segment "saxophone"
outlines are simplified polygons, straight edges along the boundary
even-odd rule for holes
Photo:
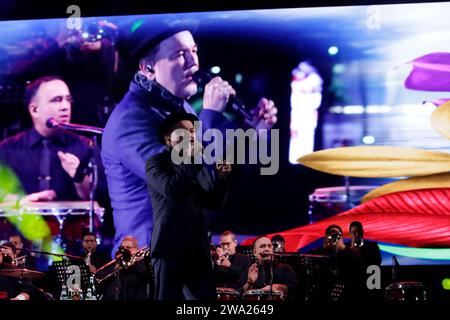
[[[89,251],[86,256],[84,260],[85,260],[85,262],[88,267],[88,269],[91,264],[91,252]]]

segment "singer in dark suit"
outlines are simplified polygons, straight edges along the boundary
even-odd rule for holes
[[[228,177],[231,172],[231,164],[219,165],[215,168],[202,163],[202,146],[196,141],[194,123],[197,119],[193,114],[174,112],[164,122],[161,127],[161,138],[166,144],[167,150],[149,159],[146,169],[153,210],[153,216],[155,224],[151,244],[152,260],[155,277],[155,299],[160,300],[180,300],[184,298],[190,300],[211,300],[215,298],[215,285],[209,250],[207,210],[218,210],[223,206],[228,188]],[[182,154],[183,162],[175,163],[174,154]],[[182,141],[187,141],[184,147]],[[177,128],[182,130],[183,136]]]
[[[149,244],[153,227],[151,203],[147,190],[147,179],[145,171],[145,163],[151,157],[163,151],[164,147],[158,139],[157,131],[163,120],[172,112],[176,110],[195,114],[194,109],[187,103],[188,99],[197,93],[197,85],[192,76],[199,70],[199,60],[197,54],[197,46],[192,35],[196,26],[171,20],[171,25],[155,26],[153,22],[143,24],[130,35],[127,60],[134,62],[133,68],[140,68],[132,80],[128,91],[123,99],[115,108],[106,125],[102,142],[102,157],[106,172],[110,196],[112,203],[115,228],[116,229],[114,253],[125,235],[134,235],[142,245]],[[205,87],[202,111],[199,116],[204,130],[215,128],[223,132],[227,129],[238,128],[237,124],[228,120],[223,114],[229,97],[235,94],[234,89],[225,81],[219,77],[214,77]],[[254,111],[255,117],[251,125],[260,128],[265,126],[271,128],[276,121],[274,103],[267,99],[262,99]]]
[[[88,176],[77,174],[81,162],[87,157],[91,141],[85,137],[57,128],[48,128],[46,124],[47,120],[52,117],[60,123],[70,123],[72,99],[68,86],[61,78],[51,76],[38,79],[33,82],[26,88],[25,99],[33,124],[31,129],[8,138],[0,142],[0,164],[9,166],[17,176],[24,190],[18,193],[26,194],[25,201],[54,200],[72,200],[89,199],[89,181]],[[15,195],[7,195],[3,201],[16,201]]]

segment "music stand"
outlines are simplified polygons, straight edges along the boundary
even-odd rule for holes
[[[80,285],[80,289],[85,297],[90,284],[90,272],[87,265],[81,260],[67,260],[63,259],[63,261],[53,262],[51,268],[55,271],[58,283],[61,289],[63,285],[67,285],[67,279],[73,274],[67,274],[67,270],[69,266],[74,265],[78,266],[80,271],[80,278],[81,282]]]
[[[328,257],[311,254],[303,254],[292,252],[290,253],[279,253],[275,255],[275,262],[283,263],[291,266],[296,273],[299,284],[304,283],[304,292],[297,291],[297,296],[301,298],[301,292],[304,296],[303,298],[305,302],[310,302],[314,300],[314,296],[317,292],[317,277],[321,275],[325,265],[327,265],[329,261]],[[304,279],[304,281],[300,280]]]

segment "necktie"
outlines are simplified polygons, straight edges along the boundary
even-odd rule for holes
[[[42,142],[42,146],[40,160],[40,164],[39,187],[39,191],[48,190],[50,189],[50,182],[51,178],[50,171],[51,160],[50,141],[49,139],[43,139]]]

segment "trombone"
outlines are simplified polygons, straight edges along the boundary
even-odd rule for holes
[[[100,283],[114,275],[122,269],[126,269],[132,266],[137,262],[141,260],[150,255],[150,248],[147,246],[137,250],[133,255],[127,248],[120,247],[116,253],[116,258],[106,264],[100,268],[95,272],[94,276],[98,283]]]

